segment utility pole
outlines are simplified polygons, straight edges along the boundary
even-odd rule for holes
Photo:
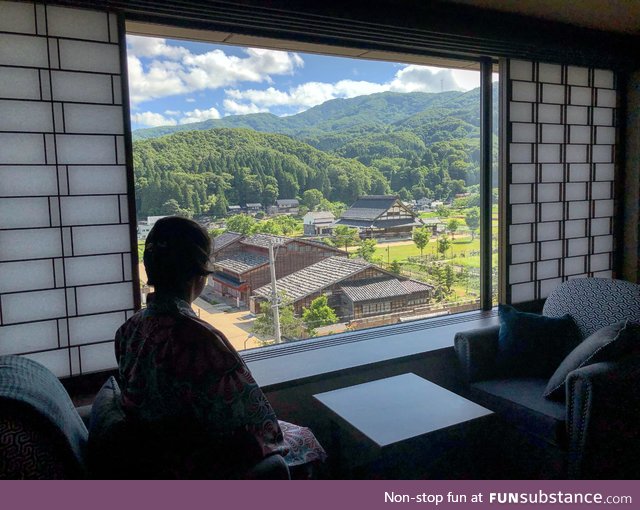
[[[281,343],[281,337],[279,313],[279,306],[276,279],[275,260],[273,246],[273,239],[270,239],[268,245],[271,280],[272,294],[271,306],[273,313],[275,340],[277,344]]]

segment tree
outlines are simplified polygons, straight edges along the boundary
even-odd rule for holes
[[[375,254],[377,242],[375,239],[364,239],[358,248],[357,253],[359,257],[361,257],[370,262],[372,262]]]
[[[301,200],[302,204],[306,206],[312,211],[321,203],[324,198],[323,194],[320,190],[312,188],[305,191],[304,192]]]
[[[231,217],[227,220],[226,225],[227,231],[237,232],[243,234],[249,234],[253,233],[256,227],[257,222],[254,218],[248,215],[244,214],[239,214]]]
[[[448,264],[444,265],[434,265],[431,269],[431,275],[436,287],[435,294],[437,301],[443,301],[447,295],[451,293],[453,285],[455,281],[455,273],[451,265]]]
[[[445,256],[447,250],[451,246],[451,242],[447,236],[445,235],[444,235],[438,239],[437,244],[437,249],[440,254],[441,254],[444,260]]]
[[[444,269],[444,283],[447,293],[451,293],[453,285],[455,281],[455,273],[452,266],[449,264],[447,264]]]
[[[348,247],[357,244],[359,241],[359,234],[357,229],[349,227],[345,225],[338,225],[334,230],[333,235],[336,245],[345,247],[345,251],[348,251]]]
[[[214,216],[218,218],[222,218],[227,215],[228,207],[228,203],[224,193],[217,193],[215,204],[211,207],[210,211]]]
[[[181,209],[176,199],[169,199],[163,204],[163,208],[166,213],[170,215],[175,215],[175,216],[179,215]]]
[[[458,229],[460,225],[460,221],[455,218],[451,218],[447,223],[447,229],[451,234],[452,235],[452,239],[454,239],[454,235],[455,233]]]
[[[163,209],[168,215],[185,217],[186,218],[190,218],[193,216],[193,212],[188,208],[181,208],[178,203],[176,199],[168,199],[163,205]]]
[[[279,306],[280,332],[283,339],[298,339],[305,337],[305,326],[302,320],[295,316],[293,304],[287,297],[283,291],[279,296],[280,305]],[[252,332],[260,336],[272,338],[275,336],[275,327],[273,315],[272,305],[270,301],[265,301],[260,304],[260,311],[255,320],[252,326]]]
[[[302,230],[302,226],[301,221],[296,219],[290,215],[280,215],[273,218],[274,223],[279,227],[283,235],[289,235],[293,233],[297,230]]]
[[[461,271],[458,273],[457,278],[458,283],[460,283],[465,289],[465,294],[468,293],[469,287],[470,276],[469,271],[466,267],[463,267]]]
[[[283,294],[279,311],[281,334],[282,338],[286,340],[293,340],[305,338],[306,334],[306,328],[301,318],[295,316],[294,307],[292,302],[288,301]]]
[[[423,251],[429,242],[431,235],[431,231],[428,227],[424,226],[418,228],[414,228],[412,236],[413,241],[416,246],[420,251],[422,258],[423,256]]]
[[[447,207],[443,205],[436,207],[436,210],[437,216],[442,218],[444,217],[448,217],[450,214],[450,209]]]
[[[465,221],[467,225],[471,232],[473,241],[480,225],[480,211],[478,207],[472,207],[474,208],[468,209],[465,215]]]
[[[390,271],[396,274],[401,274],[402,268],[400,263],[395,259],[394,259],[390,265]]]
[[[272,219],[257,222],[251,231],[253,233],[260,233],[276,235],[282,235],[283,233],[281,227]]]
[[[279,190],[278,192],[277,182],[274,184],[268,184],[264,187],[262,195],[262,199],[265,206],[269,206],[274,204],[278,197]]]
[[[309,336],[314,336],[317,328],[337,323],[338,322],[338,318],[335,312],[328,304],[328,300],[327,296],[320,296],[312,301],[309,308],[303,308],[302,319],[306,326]]]
[[[213,239],[218,236],[224,232],[224,229],[215,227],[207,231],[211,239]]]

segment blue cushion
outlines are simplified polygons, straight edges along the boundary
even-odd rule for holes
[[[122,436],[125,429],[125,415],[120,404],[120,390],[114,377],[110,377],[103,385],[92,404],[89,428],[88,451],[88,461],[91,475],[96,478],[119,478],[118,473],[128,465],[124,456]]]
[[[496,360],[500,375],[506,377],[549,377],[567,355],[580,342],[580,333],[572,318],[567,315],[560,318],[553,318],[531,313],[521,312],[508,305],[499,305],[500,327]]]
[[[545,389],[544,396],[552,400],[565,401],[565,382],[568,375],[572,371],[588,365],[604,361],[612,361],[616,360],[640,346],[640,327],[625,320],[612,325],[602,328],[591,335],[570,352],[568,356],[563,360],[550,379]]]
[[[89,431],[90,441],[100,440],[104,439],[104,435],[108,433],[110,429],[124,421],[125,417],[124,412],[120,405],[120,389],[115,379],[112,375],[103,385],[92,404]]]
[[[545,378],[511,378],[500,380],[490,380],[473,383],[471,387],[473,393],[483,405],[495,411],[501,416],[517,427],[530,433],[548,443],[563,447],[566,446],[566,405],[545,399],[542,395],[546,382]]]

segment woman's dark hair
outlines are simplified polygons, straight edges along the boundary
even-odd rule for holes
[[[211,248],[211,240],[206,230],[196,222],[182,217],[165,217],[157,221],[149,233],[145,243],[144,255],[143,259],[148,279],[148,284],[168,289],[179,289],[190,279],[195,276],[202,276],[210,274],[209,263]]]

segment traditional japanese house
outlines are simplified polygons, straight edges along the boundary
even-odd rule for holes
[[[215,294],[225,297],[236,298],[238,304],[247,304],[253,290],[270,282],[269,253],[269,244],[274,247],[276,278],[282,278],[328,257],[346,257],[346,253],[336,248],[313,241],[266,234],[258,234],[247,236],[227,231],[214,239],[213,258],[213,265],[215,272],[209,277]]]
[[[335,225],[343,225],[356,228],[360,231],[361,237],[377,238],[384,237],[405,237],[410,236],[413,228],[423,224],[414,212],[404,205],[396,195],[368,195],[361,197],[336,221]]]
[[[277,281],[278,291],[284,293],[287,299],[292,301],[295,313],[299,315],[318,297],[324,295],[328,296],[328,303],[336,312],[341,322],[372,316],[408,311],[419,305],[426,305],[433,293],[433,286],[396,275],[362,259],[350,259],[342,257],[330,257],[285,277]],[[271,285],[266,285],[255,290],[250,306],[254,313],[258,311],[260,303],[271,298]]]
[[[303,219],[303,223],[304,235],[311,236],[324,235],[331,234],[335,220],[333,213],[326,211],[314,211],[306,213]]]

